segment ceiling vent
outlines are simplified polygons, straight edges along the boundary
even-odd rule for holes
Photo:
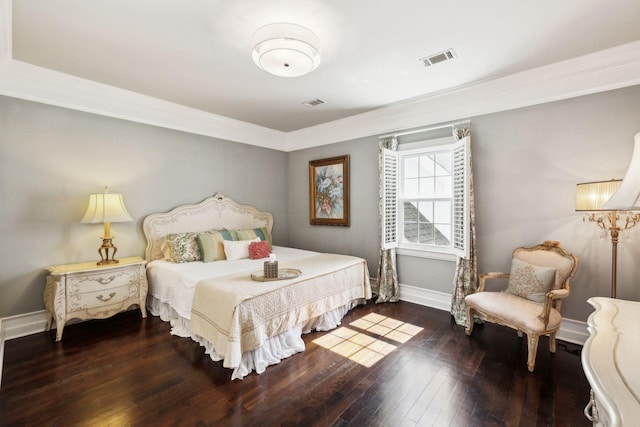
[[[314,107],[320,105],[324,103],[324,101],[320,99],[313,99],[315,100],[307,101],[302,104],[308,107]]]
[[[419,59],[424,63],[425,66],[430,66],[446,61],[453,59],[457,56],[453,50],[454,49],[449,49],[442,52],[437,53],[433,55]]]

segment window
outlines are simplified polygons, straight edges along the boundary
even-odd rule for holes
[[[398,247],[406,253],[422,256],[449,254],[467,258],[467,234],[469,213],[467,202],[468,180],[468,163],[469,137],[456,142],[438,140],[430,142],[407,144],[398,151],[384,150],[384,226],[383,235],[385,248]]]

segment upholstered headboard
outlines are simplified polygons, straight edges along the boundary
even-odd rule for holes
[[[157,213],[148,215],[143,222],[143,230],[147,240],[146,257],[147,262],[163,258],[161,247],[162,238],[168,234],[186,232],[201,232],[214,229],[242,229],[266,227],[271,234],[273,225],[273,217],[271,213],[257,210],[254,206],[239,204],[219,192],[212,197],[208,198],[197,204],[180,206],[166,213]]]

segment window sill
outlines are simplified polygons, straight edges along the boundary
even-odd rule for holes
[[[397,248],[396,251],[397,255],[408,256],[423,258],[433,259],[446,261],[457,262],[457,257],[455,254],[430,251],[420,250],[405,248]]]

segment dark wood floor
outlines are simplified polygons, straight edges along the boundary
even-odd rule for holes
[[[376,337],[397,347],[370,369],[312,342],[328,333],[316,332],[305,336],[306,351],[268,368],[262,375],[251,374],[243,380],[230,381],[230,370],[209,359],[198,345],[189,339],[170,336],[168,325],[155,317],[141,319],[138,311],[124,313],[107,320],[86,322],[66,327],[62,343],[55,343],[53,331],[7,341],[5,348],[5,361],[0,392],[0,426],[204,426],[208,425],[251,426],[589,426],[582,412],[588,400],[589,387],[581,368],[580,347],[559,341],[556,355],[549,354],[546,337],[541,341],[535,373],[526,370],[526,342],[509,329],[489,324],[475,328],[473,337],[467,337],[462,328],[454,325],[448,313],[405,302],[395,304],[369,305],[352,310],[344,319],[343,325],[359,332],[348,324],[372,312],[424,328],[404,344]]]

